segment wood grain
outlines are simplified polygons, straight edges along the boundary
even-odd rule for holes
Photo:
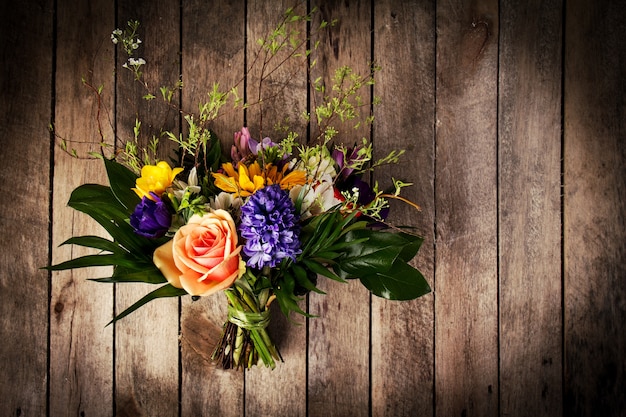
[[[67,1],[2,2],[0,101],[0,248],[0,337],[0,414],[9,416],[214,415],[280,415],[625,416],[626,404],[626,335],[621,326],[626,318],[626,233],[625,52],[626,9],[622,3],[550,0],[522,2],[488,0],[408,2],[398,0],[283,2],[241,0]],[[153,287],[103,285],[85,280],[110,274],[106,268],[48,274],[38,269],[50,260],[57,263],[90,252],[77,247],[59,245],[70,236],[106,233],[86,216],[66,207],[71,190],[84,182],[107,183],[100,161],[72,158],[50,143],[49,121],[79,154],[98,150],[97,104],[81,77],[96,86],[103,85],[102,130],[108,142],[131,135],[136,114],[143,118],[144,138],[165,126],[187,132],[175,110],[139,99],[144,93],[116,61],[109,33],[130,18],[139,19],[151,89],[174,82],[181,73],[186,87],[175,101],[192,112],[216,80],[225,89],[242,79],[257,39],[275,25],[286,7],[321,6],[325,18],[340,17],[341,25],[319,35],[323,56],[315,71],[327,80],[340,62],[359,67],[372,56],[383,66],[373,90],[384,102],[374,110],[378,121],[371,135],[378,156],[395,147],[408,150],[402,163],[378,173],[382,185],[393,175],[414,183],[406,195],[422,206],[422,213],[394,203],[391,221],[415,226],[426,238],[414,265],[424,272],[435,293],[405,304],[371,298],[353,282],[347,288],[322,280],[319,285],[330,293],[301,304],[321,316],[296,327],[275,311],[269,328],[286,361],[273,371],[257,368],[245,373],[218,371],[208,359],[226,316],[226,299],[219,295],[198,300],[157,300],[114,326],[104,327],[111,317]],[[307,140],[298,116],[313,96],[303,68],[292,77],[289,70],[274,74],[266,91],[279,105],[266,105],[261,127],[258,109],[230,111],[213,125],[228,153],[234,131],[248,123],[255,137],[281,138],[273,126],[286,115]],[[254,72],[245,84],[248,100],[256,96]]]
[[[318,285],[326,294],[310,294],[309,312],[320,316],[309,320],[309,416],[334,415],[368,416],[370,406],[369,399],[370,383],[369,379],[370,301],[369,291],[357,281],[342,284],[319,276]],[[357,1],[349,4],[329,1],[318,1],[315,5],[320,8],[318,15],[311,25],[313,34],[312,43],[319,41],[319,50],[312,56],[318,61],[311,74],[311,80],[321,77],[328,93],[330,93],[336,68],[349,64],[356,73],[368,75],[371,61],[371,6],[369,1]],[[370,140],[370,127],[366,122],[356,129],[349,123],[336,123],[336,128],[339,132],[335,141],[352,147],[363,138]],[[314,34],[322,19],[330,22],[337,20],[336,25]],[[322,100],[321,94],[312,91],[311,112]],[[372,101],[371,92],[366,87],[359,93],[366,104]],[[365,120],[370,111],[369,105],[356,110],[360,119]],[[317,125],[312,123],[312,134],[317,134]]]
[[[303,122],[299,115],[306,109],[307,89],[306,67],[293,60],[280,67],[268,78],[259,94],[258,84],[263,56],[255,63],[255,56],[258,49],[257,40],[266,36],[278,25],[288,7],[294,7],[294,2],[288,0],[267,2],[261,0],[247,2],[247,65],[250,70],[247,78],[246,99],[252,103],[256,102],[259,96],[265,98],[265,104],[252,106],[246,114],[246,123],[253,137],[257,139],[269,137],[277,143],[285,137],[285,132],[274,128],[278,123],[287,124],[300,133],[300,138],[307,137]],[[262,367],[245,372],[246,415],[279,415],[306,416],[307,376],[306,372],[307,356],[307,327],[303,325],[295,325],[287,320],[275,304],[272,310],[272,320],[268,329],[284,360],[273,372]],[[274,68],[286,54],[281,52],[269,62],[269,68]],[[299,31],[302,36],[306,36],[306,22],[299,22],[292,27]],[[301,15],[306,13],[305,5],[300,1],[294,10]],[[301,317],[293,317],[300,322],[305,322]]]
[[[137,118],[141,123],[140,143],[145,147],[154,136],[160,136],[162,130],[178,131],[179,121],[177,111],[165,104],[159,90],[161,86],[171,87],[177,82],[180,72],[180,48],[179,21],[180,5],[178,1],[133,1],[118,1],[117,10],[117,26],[123,29],[129,20],[139,20],[139,37],[142,41],[136,56],[146,59],[143,78],[146,88],[136,81],[132,72],[121,66],[129,58],[120,46],[117,50],[117,68],[116,123],[118,140],[117,146],[121,148],[125,142],[133,139],[133,128]],[[178,341],[179,321],[179,300],[175,298],[166,298],[153,301],[116,323],[115,333],[116,389],[116,411],[118,415],[172,416],[177,414],[179,409],[179,345]],[[116,310],[118,314],[148,293],[156,289],[154,284],[122,284],[116,286]],[[174,144],[162,137],[158,158],[172,163]],[[149,101],[142,99],[149,92],[158,98]],[[180,99],[177,93],[173,100],[174,104]]]
[[[95,88],[103,86],[102,102],[100,110],[102,134],[107,143],[113,144],[112,114],[113,108],[113,46],[108,40],[114,21],[114,7],[103,0],[90,5],[61,1],[57,5],[57,35],[55,115],[55,126],[58,133],[68,139],[68,148],[75,148],[80,160],[62,152],[58,143],[55,147],[53,200],[52,261],[57,263],[96,251],[77,247],[59,245],[71,236],[91,235],[108,236],[101,226],[87,216],[68,207],[67,203],[73,189],[84,183],[107,184],[103,163],[96,159],[85,159],[87,152],[99,152],[98,101],[92,89],[81,83],[81,78]],[[50,415],[70,415],[82,413],[86,415],[106,416],[113,414],[113,326],[105,327],[113,315],[113,286],[91,282],[85,279],[111,276],[111,268],[94,268],[89,270],[71,270],[52,274],[50,332]]]
[[[51,1],[43,1],[36,4],[25,2],[17,4],[1,3],[0,12],[5,18],[0,31],[0,154],[0,190],[3,196],[0,205],[0,293],[0,336],[3,341],[0,351],[0,415],[44,415],[46,411],[47,367],[47,331],[49,288],[48,274],[40,268],[48,264],[48,245],[50,194],[50,137],[45,127],[50,123],[53,69],[53,10]]]
[[[568,1],[566,5],[564,125],[564,259],[565,263],[564,322],[565,345],[564,416],[625,416],[626,408],[624,389],[626,382],[626,338],[623,324],[626,319],[626,201],[624,192],[626,185],[626,117],[624,102],[626,49],[623,42],[623,32],[626,25],[626,9],[618,2],[595,2]]]
[[[415,227],[415,232],[425,238],[414,264],[423,274],[430,285],[434,288],[434,240],[433,225],[435,220],[434,181],[434,136],[435,86],[433,79],[435,72],[435,7],[434,2],[415,3],[396,1],[375,4],[374,58],[382,67],[374,86],[374,94],[381,98],[381,104],[374,108],[375,122],[373,137],[377,158],[385,156],[392,149],[405,149],[399,164],[386,167],[373,176],[383,188],[392,186],[391,177],[414,184],[403,190],[403,195],[421,206],[420,212],[403,203],[392,201],[389,223]],[[379,416],[433,415],[434,357],[434,297],[431,293],[423,298],[408,302],[393,302],[372,296],[372,330],[371,377],[372,415]]]
[[[502,415],[533,416],[554,416],[562,413],[561,377],[562,373],[561,273],[561,190],[560,186],[561,152],[561,85],[562,5],[560,1],[520,2],[501,2],[499,90],[499,181],[500,310],[501,410]]]
[[[497,73],[498,3],[494,2],[453,2],[437,3],[437,34],[436,178],[436,260],[435,285],[437,294],[435,312],[435,389],[437,414],[448,415],[493,416],[498,413],[498,369],[497,172],[496,148],[497,134]]]
[[[208,100],[208,93],[216,82],[224,92],[242,80],[244,71],[245,35],[245,1],[227,1],[207,2],[198,0],[184,3],[182,11],[183,25],[182,39],[183,43],[182,63],[184,88],[182,92],[182,105],[184,110],[197,112],[198,104]],[[192,303],[188,296],[183,299],[183,307],[181,321],[182,385],[182,416],[210,415],[239,416],[244,414],[244,378],[241,372],[219,370],[209,359],[219,338],[227,316],[227,300],[223,294],[215,294]],[[243,112],[232,111],[217,119],[212,127],[222,142],[224,154],[229,154],[234,132],[243,127]]]

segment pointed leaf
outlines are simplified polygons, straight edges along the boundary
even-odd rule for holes
[[[121,313],[115,317],[112,321],[107,324],[108,325],[117,321],[125,317],[138,309],[149,302],[153,300],[158,298],[171,297],[176,297],[186,295],[187,293],[185,290],[174,287],[170,284],[166,284],[151,292],[129,307]]]
[[[128,252],[116,243],[107,239],[103,238],[99,236],[80,236],[78,237],[73,237],[69,239],[62,243],[62,245],[70,244],[93,248],[118,254],[123,254]]]
[[[164,242],[160,240],[143,238],[135,234],[133,229],[127,221],[128,217],[124,207],[120,204],[114,196],[109,187],[95,184],[84,184],[75,189],[72,193],[68,205],[73,208],[85,213],[91,217],[107,230],[113,239],[130,252],[151,261],[152,253],[154,249]]]
[[[346,281],[335,274],[318,262],[308,259],[303,259],[302,261],[309,270],[323,276],[327,277],[336,281],[345,283]]]
[[[139,196],[131,189],[136,186],[137,175],[121,164],[115,161],[104,158],[104,162],[108,177],[111,190],[118,202],[126,209],[126,213],[129,215],[133,212],[135,207],[140,201]]]
[[[415,235],[404,233],[399,233],[400,236],[404,238],[407,242],[400,254],[400,258],[406,262],[411,261],[415,257],[421,246],[423,242],[423,237]]]
[[[293,264],[291,269],[293,270],[295,279],[300,286],[306,290],[315,292],[319,294],[325,294],[325,292],[317,288],[313,282],[308,278],[306,270],[297,264]]]
[[[128,266],[133,266],[137,265],[135,260],[124,255],[114,254],[95,254],[91,255],[87,255],[44,268],[51,271],[57,271],[71,269],[100,266],[115,266],[119,265]]]
[[[152,284],[166,283],[167,281],[158,268],[153,266],[151,267],[147,267],[139,269],[124,267],[116,267],[112,277],[89,279],[93,281],[105,283],[121,283],[142,282]]]

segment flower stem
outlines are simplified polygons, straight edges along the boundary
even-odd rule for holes
[[[222,368],[227,369],[244,367],[249,368],[259,363],[259,358],[266,367],[275,368],[277,359],[282,361],[282,357],[270,337],[266,329],[269,320],[268,299],[274,299],[262,290],[258,295],[254,293],[246,280],[240,280],[232,287],[224,291],[229,303],[229,319],[225,324],[222,336],[211,357],[215,361],[221,364]]]

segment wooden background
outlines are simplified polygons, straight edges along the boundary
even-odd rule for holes
[[[79,248],[58,245],[73,234],[102,233],[89,219],[65,206],[72,189],[83,182],[106,182],[101,163],[68,157],[55,143],[47,125],[75,141],[78,152],[92,151],[97,140],[96,104],[81,78],[103,86],[103,134],[129,137],[136,114],[143,118],[146,133],[160,125],[179,128],[178,114],[152,103],[135,106],[144,91],[119,67],[125,58],[108,41],[111,31],[131,18],[141,20],[142,56],[148,61],[147,80],[152,88],[175,81],[180,73],[186,87],[176,101],[191,109],[217,80],[224,86],[242,77],[255,40],[272,27],[289,2],[175,0],[34,0],[2,3],[0,118],[0,416],[530,416],[626,416],[626,222],[625,2],[621,1],[551,0],[314,1],[325,19],[341,19],[337,27],[319,34],[322,55],[315,74],[327,78],[338,64],[364,69],[372,58],[384,66],[372,91],[384,101],[374,110],[378,122],[370,135],[380,155],[392,147],[408,150],[402,164],[385,173],[413,181],[408,196],[424,208],[420,214],[399,205],[391,219],[419,227],[426,239],[415,265],[422,270],[435,292],[412,302],[398,303],[372,298],[361,287],[321,284],[328,296],[310,296],[305,307],[322,316],[293,327],[276,313],[270,329],[286,361],[275,370],[255,369],[245,373],[218,371],[205,359],[224,319],[225,298],[217,296],[198,301],[158,300],[114,326],[104,327],[111,317],[150,289],[142,285],[113,286],[85,281],[87,276],[104,276],[107,271],[48,273],[38,267],[82,254]],[[280,97],[288,109],[269,109],[266,121],[291,115],[309,99],[304,71],[297,73]],[[235,112],[216,127],[226,143],[245,120]],[[251,110],[245,122],[254,127],[258,116]]]

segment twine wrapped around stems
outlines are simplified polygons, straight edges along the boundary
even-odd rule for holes
[[[270,321],[270,313],[269,306],[274,298],[268,288],[255,293],[252,289],[248,279],[256,279],[252,274],[247,273],[237,281],[232,287],[224,291],[228,299],[228,319],[225,324],[222,336],[211,357],[215,361],[225,369],[238,368],[249,368],[262,362],[265,366],[274,369],[276,365],[276,360],[282,361],[280,354],[270,337],[266,329]]]

